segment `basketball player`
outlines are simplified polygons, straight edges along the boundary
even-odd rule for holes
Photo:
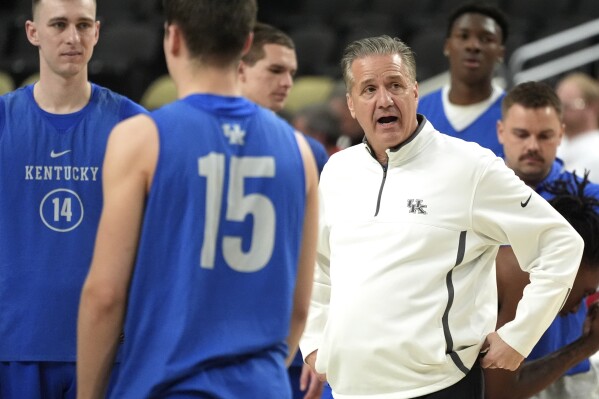
[[[78,377],[80,398],[97,398],[105,396],[106,384],[123,326],[125,335],[119,375],[112,396],[116,398],[144,397],[291,398],[285,363],[293,357],[305,323],[314,266],[317,216],[316,166],[306,141],[278,116],[241,97],[236,66],[251,43],[251,32],[256,16],[255,0],[165,0],[166,25],[164,43],[167,65],[178,90],[179,100],[148,115],[133,118],[117,126],[110,136],[104,169],[105,200],[91,269],[82,292],[78,326]]]
[[[0,398],[75,398],[76,320],[80,292],[91,261],[93,244],[102,207],[101,170],[108,134],[115,124],[128,117],[145,111],[127,98],[89,82],[87,66],[99,36],[99,23],[96,19],[96,2],[92,0],[33,0],[32,17],[25,25],[28,40],[39,49],[40,77],[38,82],[0,97],[0,304]]]

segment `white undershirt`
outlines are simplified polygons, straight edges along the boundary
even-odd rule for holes
[[[460,131],[466,128],[484,113],[497,99],[504,91],[501,87],[495,84],[492,84],[492,92],[490,97],[480,102],[469,105],[455,105],[449,101],[448,95],[450,87],[447,85],[442,88],[442,97],[443,107],[448,120],[452,126],[456,131]]]

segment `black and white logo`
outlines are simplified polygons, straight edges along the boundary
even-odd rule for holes
[[[532,196],[532,192],[527,199],[526,200],[526,201],[520,203],[521,207],[523,207],[523,208],[527,206]]]
[[[409,207],[409,213],[426,214],[428,213],[423,209],[428,207],[427,206],[423,204],[423,200],[419,199],[408,199],[407,204],[408,209]]]

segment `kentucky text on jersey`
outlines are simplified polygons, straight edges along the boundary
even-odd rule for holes
[[[77,181],[97,181],[99,167],[88,167],[66,166],[29,165],[25,165],[25,180],[61,180],[68,181],[72,180]]]

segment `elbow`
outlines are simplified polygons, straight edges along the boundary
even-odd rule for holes
[[[123,293],[105,284],[91,283],[88,280],[83,287],[81,295],[81,303],[80,305],[81,311],[86,313],[94,318],[102,318],[108,315],[113,314],[124,307],[126,300],[126,293]]]
[[[292,322],[297,325],[301,325],[302,327],[302,331],[306,323],[309,311],[309,305],[305,305],[300,306],[296,306],[293,311],[292,318]]]

